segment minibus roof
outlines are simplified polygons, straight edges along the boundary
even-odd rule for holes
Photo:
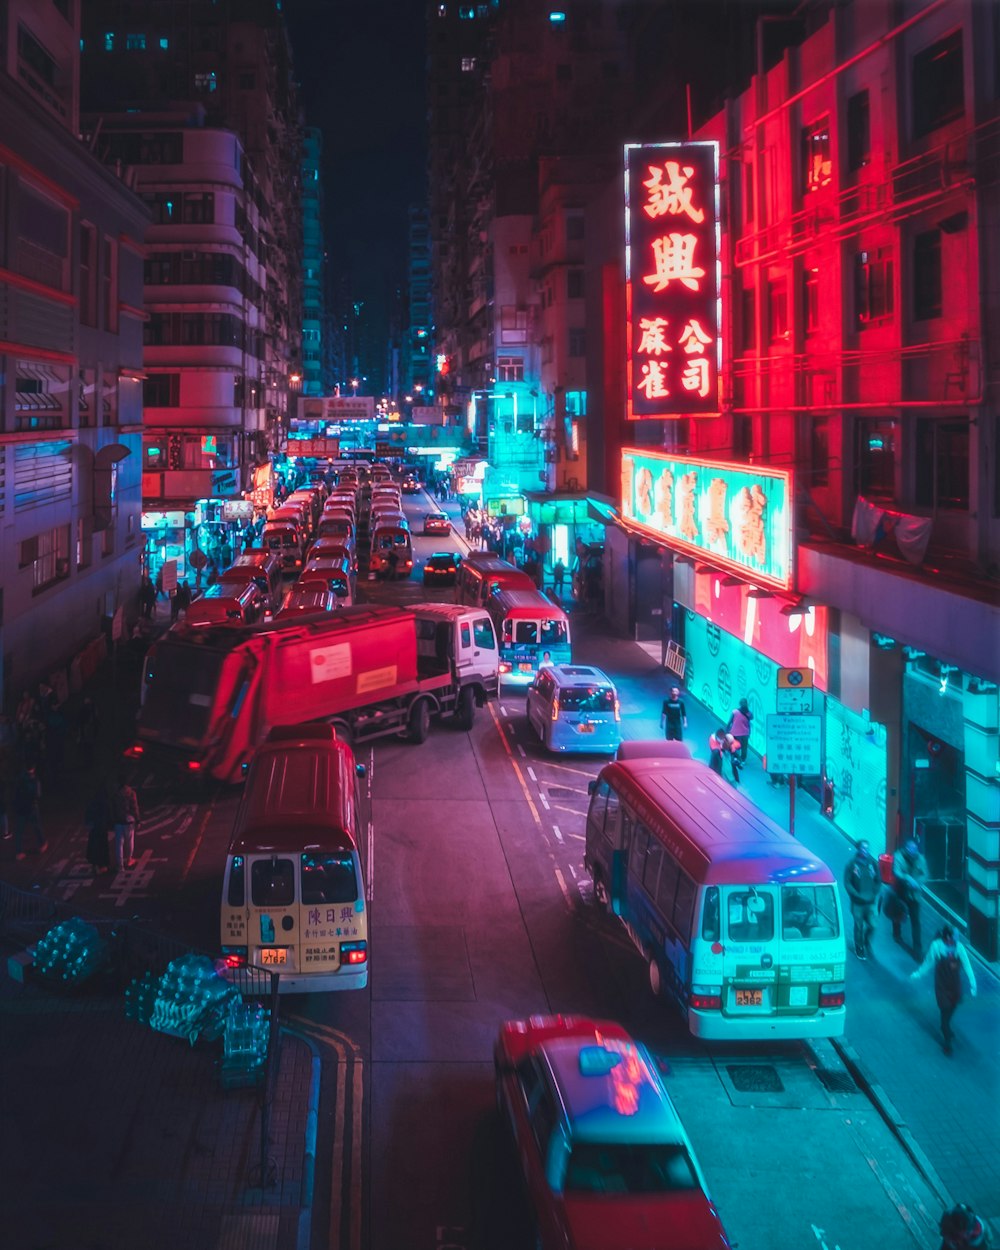
[[[308,732],[311,727],[296,726],[285,740],[267,741],[254,754],[228,854],[268,853],[308,853],[314,851],[353,851],[358,849],[350,832],[355,794],[354,756],[348,745],[333,738],[313,738]]]
[[[683,868],[698,884],[774,884],[834,882],[833,874],[821,860],[703,762],[679,758],[646,757],[607,764],[598,779],[608,781],[649,828],[667,828],[670,847]],[[671,825],[684,830],[683,840],[669,834]]]
[[[494,605],[505,614],[514,614],[520,616],[541,616],[561,618],[565,619],[566,615],[562,608],[536,588],[503,588],[487,597],[487,605]]]

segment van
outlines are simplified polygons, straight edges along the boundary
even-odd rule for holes
[[[368,983],[367,901],[362,856],[367,837],[358,778],[365,770],[356,765],[350,746],[338,740],[331,726],[323,722],[273,728],[253,756],[228,849],[222,884],[220,924],[223,961],[226,967],[262,966],[279,973],[279,993],[363,989]]]
[[[302,563],[303,544],[301,528],[293,522],[279,521],[268,521],[262,531],[261,542],[280,559],[282,569],[294,571],[300,568]]]
[[[293,503],[287,501],[273,511],[267,518],[269,522],[285,522],[294,524],[300,529],[303,543],[305,541],[312,529],[312,518],[310,506],[308,500],[300,500]]]
[[[565,611],[535,587],[530,590],[517,588],[496,590],[488,596],[485,606],[494,623],[500,647],[500,680],[529,685],[544,664],[569,664],[571,660],[570,626]]]
[[[616,753],[621,742],[620,705],[615,686],[601,670],[590,666],[560,664],[543,666],[527,691],[527,714],[529,723],[547,750],[555,752]]]
[[[237,625],[255,623],[264,613],[266,601],[255,581],[249,578],[242,583],[219,582],[193,601],[186,611],[185,620],[186,625],[199,626],[222,624]]]
[[[325,613],[335,611],[340,604],[336,594],[317,583],[308,583],[302,586],[296,585],[289,590],[274,617],[274,621],[283,621],[292,616],[297,616],[307,613]]]
[[[497,556],[487,553],[471,553],[463,562],[457,582],[456,602],[473,606],[484,606],[490,593],[499,588],[521,589],[532,590],[537,588],[530,576]]]
[[[232,583],[248,577],[255,581],[269,606],[276,607],[281,599],[282,572],[280,559],[269,548],[248,548],[237,557],[230,566],[219,574],[218,581]]]
[[[356,573],[356,550],[352,535],[319,535],[308,549],[306,557],[308,563],[317,558],[327,558],[342,559],[348,564],[352,571]]]
[[[304,588],[315,583],[337,595],[341,607],[353,606],[354,578],[350,566],[341,560],[318,557],[307,562],[296,584]]]

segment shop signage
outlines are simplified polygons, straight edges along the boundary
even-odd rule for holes
[[[442,424],[444,419],[444,410],[432,405],[414,405],[411,409],[411,421],[416,424]]]
[[[141,529],[145,530],[162,529],[177,529],[184,528],[185,522],[185,516],[183,511],[152,511],[141,513]]]
[[[229,469],[217,470],[212,472],[212,496],[220,498],[237,494],[239,489],[237,470]]]
[[[627,419],[669,419],[720,414],[721,349],[719,148],[716,142],[626,144],[625,148],[625,234]]]
[[[299,457],[338,458],[340,453],[340,438],[323,437],[304,439],[289,439],[287,445],[287,451],[289,455]]]
[[[322,402],[323,419],[327,421],[339,422],[363,420],[373,421],[375,417],[375,400],[373,396],[327,397]]]
[[[228,522],[253,522],[254,505],[251,499],[223,501],[221,508],[221,520]]]
[[[490,498],[486,500],[486,508],[489,516],[498,516],[502,515],[519,516],[523,515],[525,510],[525,499],[519,496]]]
[[[783,773],[796,776],[819,776],[822,772],[822,718],[819,714],[767,714],[766,721],[766,750],[767,768],[770,773]]]
[[[730,569],[756,586],[789,589],[792,583],[792,479],[789,471],[719,462],[634,449],[622,449],[622,518],[674,549],[699,556],[724,569]]]

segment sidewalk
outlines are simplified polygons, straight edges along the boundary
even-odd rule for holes
[[[911,983],[909,976],[916,966],[909,952],[893,944],[888,922],[880,919],[872,958],[865,964],[848,955],[846,1036],[836,1045],[939,1195],[943,1205],[966,1201],[1000,1233],[1000,983],[996,967],[973,957],[979,992],[975,1000],[966,996],[956,1016],[955,1056],[945,1058],[940,1046],[932,976]],[[619,677],[624,736],[633,739],[662,737],[659,721],[661,702],[677,679],[638,644],[608,635],[606,622],[577,613],[573,615],[574,657],[599,663]],[[841,879],[854,847],[801,789],[796,794],[795,834]],[[751,754],[741,780],[746,793],[784,829],[789,823],[789,788],[772,788],[758,758]],[[708,762],[707,741],[717,721],[690,693],[684,692],[689,724],[685,736],[695,757]],[[938,917],[925,902],[922,921],[928,943],[938,927]]]
[[[245,1250],[308,1250],[312,1195],[319,1059],[310,1042],[283,1029],[268,1135],[268,1186],[260,1187],[261,1130],[258,1088],[223,1090],[220,1079],[221,1042],[189,1044],[126,1018],[124,994],[61,993],[10,979],[7,960],[20,949],[4,938],[0,945],[0,1203],[3,1213],[3,1245],[19,1250],[42,1246],[60,1250],[99,1245],[103,1250]],[[59,782],[46,781],[42,802],[43,825],[51,850],[14,862],[12,841],[0,842],[0,875],[13,886],[30,892],[46,879],[46,867],[80,827],[88,790],[99,775],[113,778],[130,735],[140,670],[138,656],[119,655],[116,669],[108,661],[87,689],[100,711],[101,731],[94,767],[82,769],[71,750]],[[161,628],[169,622],[161,607]]]

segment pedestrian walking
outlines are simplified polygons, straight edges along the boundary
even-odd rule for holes
[[[729,731],[740,742],[740,749],[739,753],[741,766],[745,764],[747,759],[753,714],[750,710],[747,700],[743,698],[736,709],[732,713],[728,727]]]
[[[564,561],[559,557],[554,564],[552,569],[553,581],[553,588],[556,595],[561,598],[563,590],[566,568]]]
[[[660,726],[665,729],[665,740],[683,741],[683,731],[687,726],[686,708],[681,696],[680,688],[674,685],[670,691],[669,697],[662,702]]]
[[[709,746],[710,754],[709,765],[721,778],[723,769],[723,754],[726,749],[726,741],[727,733],[724,726],[720,726],[709,736]]]
[[[187,580],[183,579],[177,588],[175,600],[177,607],[178,616],[181,612],[186,613],[192,602],[192,592]]]
[[[903,945],[901,928],[903,917],[908,916],[910,921],[912,954],[919,963],[923,957],[921,933],[920,897],[923,882],[927,877],[926,862],[916,841],[911,839],[895,851],[893,858],[893,881],[891,897],[887,900],[894,941],[898,944]]]
[[[111,826],[111,805],[109,799],[107,783],[101,781],[92,794],[85,809],[84,820],[88,830],[86,857],[96,874],[106,873],[110,871],[109,833]]]
[[[42,830],[40,815],[41,784],[38,778],[35,765],[29,761],[25,766],[15,784],[12,800],[12,813],[14,817],[14,847],[16,860],[21,860],[25,858],[23,838],[25,830],[29,828],[34,832],[38,851],[43,852],[49,848]]]
[[[114,825],[116,866],[119,872],[134,866],[134,845],[135,831],[140,819],[138,801],[135,791],[128,783],[124,774],[120,774],[111,801],[111,814]]]
[[[152,619],[155,612],[157,594],[156,588],[148,575],[143,575],[140,591],[140,606],[142,616],[148,620]]]
[[[951,925],[945,924],[932,942],[922,963],[910,976],[913,980],[921,978],[933,969],[935,997],[939,1011],[943,1050],[946,1055],[952,1055],[954,1037],[951,1023],[955,1012],[962,998],[962,972],[968,981],[970,996],[975,997],[977,993],[976,979],[967,953],[959,941]]]
[[[993,1245],[987,1224],[967,1204],[959,1203],[943,1213],[939,1225],[942,1240],[939,1250],[988,1250]]]
[[[856,853],[847,866],[844,878],[844,885],[849,898],[854,927],[854,947],[856,956],[863,961],[871,954],[871,939],[874,932],[877,902],[882,887],[877,861],[871,853],[868,840],[860,839],[856,845]]]

